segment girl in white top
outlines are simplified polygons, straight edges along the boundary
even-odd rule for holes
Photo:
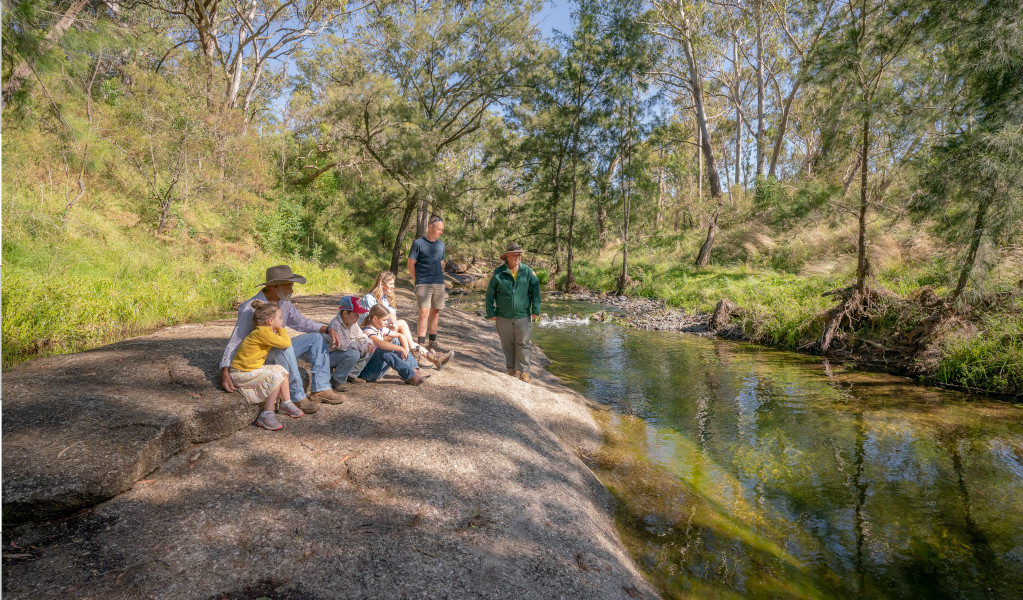
[[[455,351],[450,351],[442,354],[437,352],[430,351],[416,342],[406,321],[397,317],[395,308],[396,304],[395,289],[396,276],[393,272],[383,271],[378,274],[370,291],[361,299],[360,304],[364,307],[369,309],[378,304],[387,309],[388,315],[384,320],[384,325],[392,330],[394,334],[401,336],[401,341],[400,345],[413,351],[418,355],[420,360],[424,359],[433,363],[438,369],[453,357]],[[360,325],[367,325],[365,319],[366,315],[362,315]]]

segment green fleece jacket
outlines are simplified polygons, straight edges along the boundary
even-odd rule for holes
[[[486,293],[486,313],[488,318],[498,316],[510,319],[518,319],[540,314],[540,288],[539,279],[530,267],[520,263],[517,277],[514,280],[506,263],[495,269]]]

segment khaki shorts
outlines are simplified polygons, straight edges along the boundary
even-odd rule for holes
[[[442,282],[437,284],[415,284],[415,293],[417,300],[418,308],[424,308],[443,309],[445,302],[445,286]]]

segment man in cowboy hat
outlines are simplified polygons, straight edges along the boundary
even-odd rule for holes
[[[294,273],[287,264],[267,268],[265,282],[256,285],[263,288],[260,292],[240,305],[238,311],[238,320],[221,360],[222,384],[225,391],[233,392],[237,389],[229,373],[229,366],[241,342],[253,329],[251,304],[256,300],[279,304],[285,326],[304,333],[291,339],[291,347],[284,349],[272,349],[267,357],[266,363],[283,365],[289,374],[289,387],[292,399],[304,412],[313,413],[318,410],[317,403],[340,404],[344,397],[331,389],[330,347],[337,348],[340,341],[337,333],[326,326],[302,316],[290,300],[295,283],[304,284],[307,279]],[[306,356],[311,364],[311,393],[307,399],[296,359]],[[324,333],[329,333],[332,342],[328,348]]]
[[[540,290],[539,279],[530,267],[521,263],[523,250],[519,244],[513,242],[508,244],[501,258],[505,263],[495,269],[486,291],[486,313],[489,320],[496,320],[496,325],[506,359],[506,373],[528,383],[530,379],[531,339],[531,323],[540,315]]]

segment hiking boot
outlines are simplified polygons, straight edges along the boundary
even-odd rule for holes
[[[340,394],[332,389],[328,389],[312,393],[309,397],[314,401],[322,403],[324,404],[333,405],[343,404],[345,398]]]
[[[273,412],[261,412],[260,416],[257,418],[256,423],[259,426],[269,430],[274,431],[282,429],[283,427],[278,420],[276,416]]]
[[[518,376],[518,371],[517,371],[513,369],[510,369],[505,371],[506,375],[512,376],[514,377]]]
[[[428,351],[432,351],[440,353],[448,352],[440,347],[436,341],[429,341],[426,347]]]
[[[291,401],[280,402],[280,411],[289,416],[295,418],[299,418],[305,414],[302,410]]]
[[[357,384],[365,383],[367,381],[366,380],[359,377],[349,376],[348,375],[347,380],[348,383]]]
[[[451,351],[443,353],[435,351],[429,351],[426,355],[426,359],[430,362],[434,364],[435,368],[439,370],[454,356],[455,352]]]
[[[455,356],[455,350],[450,350],[445,353],[441,353],[440,360],[439,364],[435,362],[437,370],[439,369],[448,362]]]
[[[346,391],[347,386],[344,382],[340,382],[332,379],[332,387],[333,391],[340,393]]]
[[[425,380],[425,378],[419,374],[415,374],[411,379],[405,380],[404,384],[417,386],[422,384]]]
[[[528,372],[523,372],[519,374],[519,376],[520,380],[526,383],[530,383],[530,376]]]
[[[320,410],[320,405],[314,402],[308,398],[302,398],[301,402],[296,402],[294,405],[302,409],[305,414],[310,415],[319,410]]]

